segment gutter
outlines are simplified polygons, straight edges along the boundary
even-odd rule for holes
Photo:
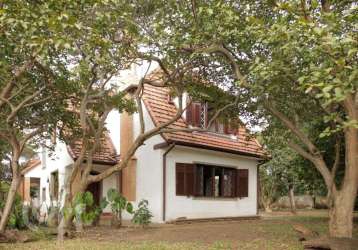
[[[194,143],[178,141],[168,140],[168,142],[160,143],[153,146],[153,150],[165,148],[171,144],[172,143],[174,143],[179,146],[183,146],[196,148],[210,150],[218,152],[222,152],[227,153],[244,156],[253,157],[260,159],[264,159],[267,157],[253,153],[249,153],[236,150],[227,149],[214,147],[212,146],[202,145]]]
[[[166,219],[166,172],[167,158],[167,154],[175,147],[175,143],[171,143],[173,144],[170,144],[168,149],[164,152],[163,157],[162,167],[163,179],[162,181],[163,185],[163,190],[162,188],[163,196],[163,201],[162,208],[163,210],[162,217],[164,223]]]

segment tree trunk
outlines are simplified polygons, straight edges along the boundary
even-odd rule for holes
[[[271,213],[272,211],[270,204],[270,202],[266,203],[264,205],[265,212]]]
[[[67,181],[66,179],[65,188],[65,195],[64,202],[63,207],[62,205],[64,211],[69,211],[69,210],[72,206],[73,200],[74,198],[77,193],[84,192],[87,187],[79,178],[80,178],[80,172],[78,172],[77,176],[73,179],[70,176]],[[69,214],[62,212],[62,214],[60,222],[58,228],[58,235],[57,239],[58,241],[63,242],[65,236],[70,233],[68,232],[71,230],[74,217],[73,213]],[[71,184],[70,182],[71,178],[73,181]]]
[[[345,130],[346,156],[346,163],[345,174],[343,182],[339,191],[332,192],[331,196],[332,202],[329,213],[329,232],[331,237],[344,238],[352,238],[353,220],[353,214],[355,201],[357,196],[358,180],[358,129],[354,128],[348,128]]]
[[[289,187],[289,199],[290,203],[291,211],[293,214],[296,214],[296,208],[294,196],[294,188],[292,184],[290,184]]]
[[[7,197],[4,209],[3,208],[2,216],[0,222],[0,234],[4,233],[8,222],[8,220],[12,210],[14,201],[16,196],[17,190],[19,186],[21,181],[21,177],[19,176],[14,175],[12,180],[11,184]]]
[[[120,228],[122,225],[122,213],[121,210],[118,214],[114,213],[113,214],[113,219],[111,223],[111,226],[115,228]]]
[[[272,212],[271,206],[272,202],[272,199],[269,197],[264,197],[264,196],[262,193],[260,196],[261,204],[261,206],[264,208],[265,212]]]
[[[341,191],[332,197],[333,201],[332,206],[329,211],[329,233],[331,237],[344,238],[352,238],[353,222],[353,215],[355,196],[351,195]]]

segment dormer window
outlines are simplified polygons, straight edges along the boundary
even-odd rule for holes
[[[186,112],[186,119],[188,124],[194,127],[206,128],[210,120],[210,116],[214,115],[215,109],[207,102],[203,103],[197,102],[193,102],[190,104],[188,104]],[[225,121],[223,122],[216,119],[208,129],[209,131],[222,134],[237,135],[238,130],[237,125],[233,120]]]

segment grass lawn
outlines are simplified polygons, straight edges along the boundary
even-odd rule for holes
[[[91,250],[104,249],[108,250],[117,249],[189,249],[224,249],[261,250],[265,249],[270,250],[303,249],[301,244],[298,240],[297,234],[292,228],[292,224],[296,223],[300,223],[311,229],[323,234],[327,233],[327,211],[307,211],[305,212],[299,212],[296,216],[292,216],[287,213],[276,213],[265,215],[261,220],[239,221],[231,221],[211,222],[176,225],[155,225],[147,229],[137,229],[130,227],[119,229],[114,229],[107,227],[99,227],[87,229],[85,233],[75,238],[77,239],[66,240],[63,246],[57,245],[55,238],[47,238],[42,235],[38,236],[40,240],[33,242],[21,244],[0,244],[0,249],[24,250],[25,249],[58,249]],[[354,232],[354,238],[358,238],[358,213],[356,216]]]

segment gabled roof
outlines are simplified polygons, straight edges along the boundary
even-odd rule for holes
[[[109,165],[113,165],[117,164],[119,160],[119,156],[116,151],[114,147],[113,143],[108,133],[106,133],[101,137],[101,141],[99,143],[98,148],[93,155],[93,163]],[[75,160],[79,157],[81,151],[82,145],[82,141],[80,140],[75,140],[67,146],[68,151],[71,157]]]
[[[267,155],[260,144],[252,137],[249,134],[245,128],[240,126],[235,140],[229,136],[211,132],[194,132],[190,133],[186,132],[179,132],[164,134],[162,135],[168,144],[173,143],[180,145],[194,147],[237,154],[252,156],[260,158],[265,158]],[[143,100],[153,121],[156,126],[169,120],[174,117],[177,111],[175,104],[168,102],[170,90],[168,88],[156,87],[151,85],[145,84],[143,96]],[[188,125],[184,119],[181,118],[168,127],[170,128],[187,128]]]
[[[35,158],[29,160],[21,171],[22,176],[23,175],[27,173],[31,170],[40,165],[41,163],[41,161],[39,159]]]

